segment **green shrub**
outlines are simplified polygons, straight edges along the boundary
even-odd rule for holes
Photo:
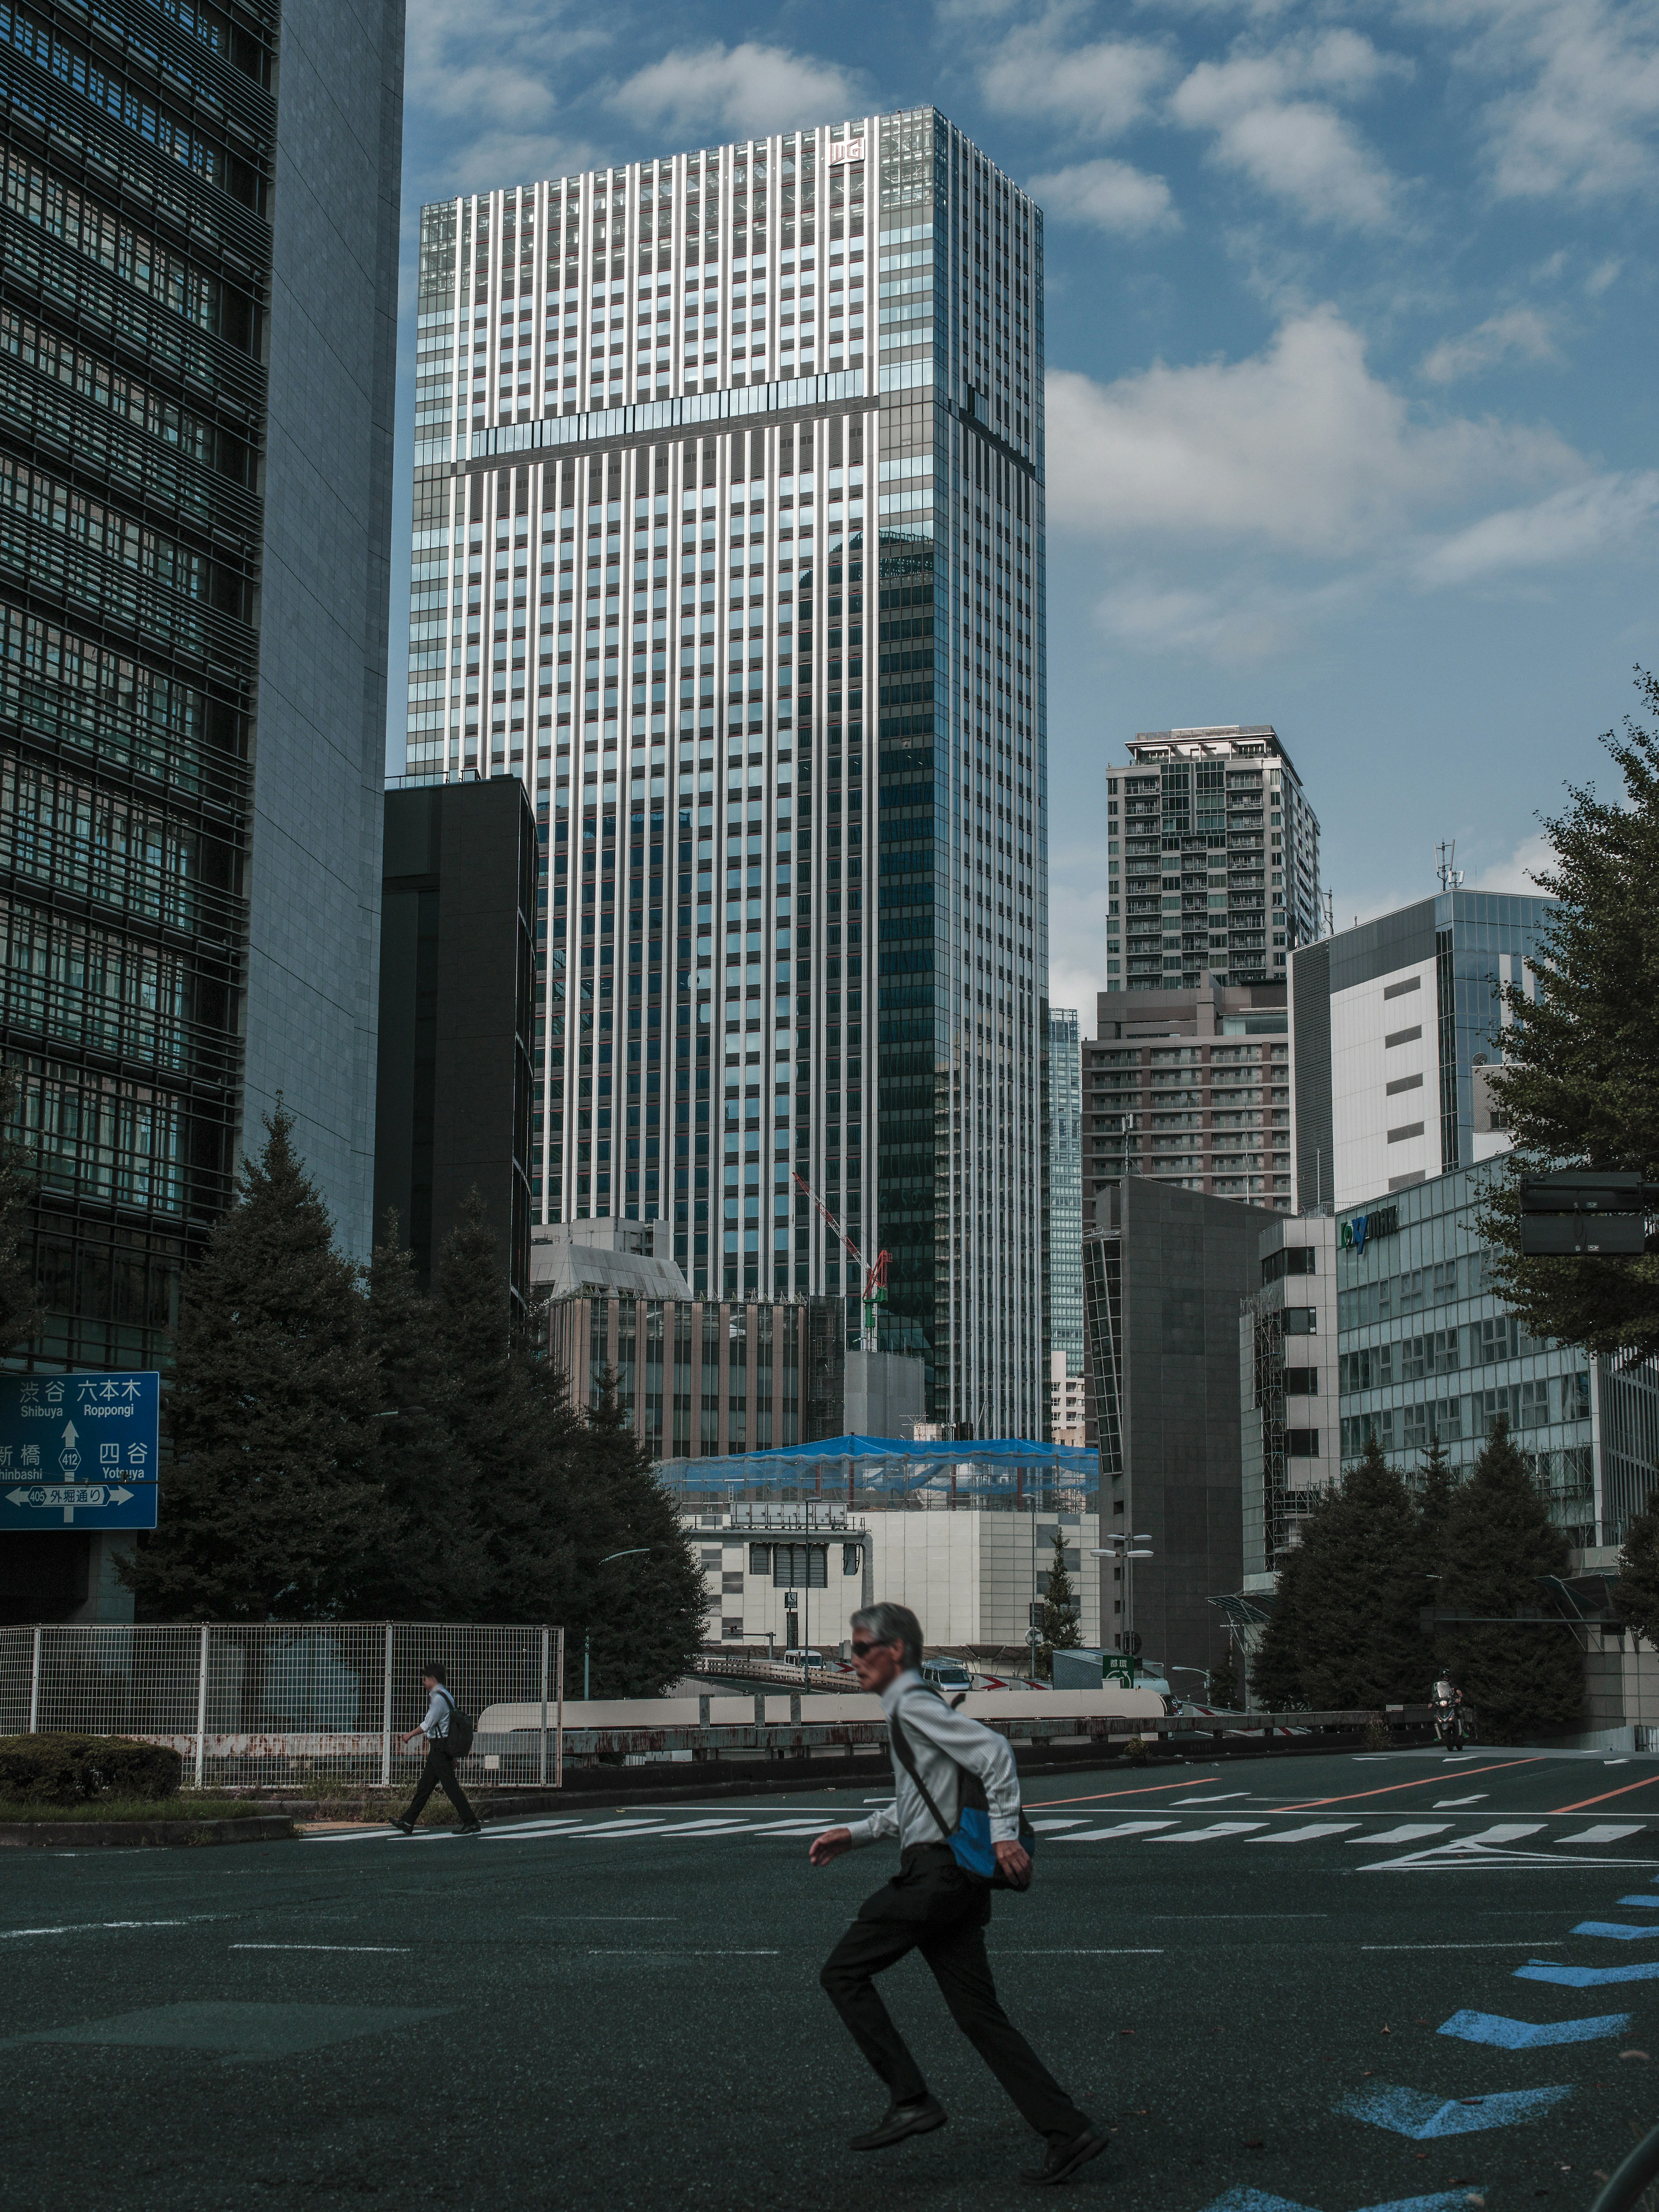
[[[42,1734],[0,1738],[0,1797],[25,1803],[74,1805],[108,1794],[125,1799],[155,1801],[177,1796],[181,1787],[182,1761],[175,1750],[130,1739],[68,1734]]]

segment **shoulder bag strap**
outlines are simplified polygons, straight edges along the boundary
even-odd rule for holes
[[[919,1792],[927,1810],[939,1829],[941,1840],[948,1841],[953,1831],[945,1822],[920,1774],[910,1747],[896,1710],[890,1718],[890,1735],[895,1753]]]

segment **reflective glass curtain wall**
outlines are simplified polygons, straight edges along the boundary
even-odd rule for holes
[[[611,1214],[672,1219],[676,1255],[699,1292],[746,1297],[859,1291],[861,1259],[891,1255],[882,1343],[928,1361],[933,1417],[1018,1434],[1041,1419],[1038,1056],[1045,983],[1040,422],[1041,231],[1036,210],[944,119],[925,109],[737,144],[428,208],[422,226],[408,769],[416,775],[520,775],[535,794],[544,859],[534,1194],[544,1219]]]

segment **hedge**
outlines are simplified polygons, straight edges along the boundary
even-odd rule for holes
[[[126,1799],[159,1800],[178,1795],[181,1786],[182,1760],[175,1750],[130,1739],[71,1734],[42,1734],[0,1738],[0,1798],[24,1803],[75,1804],[107,1794]]]

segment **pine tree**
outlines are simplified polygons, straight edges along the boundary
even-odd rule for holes
[[[1456,1486],[1455,1477],[1437,1431],[1419,1467],[1417,1499],[1421,1551],[1426,1571],[1432,1577],[1438,1574],[1444,1551],[1445,1529]]]
[[[1566,1571],[1567,1538],[1550,1521],[1547,1506],[1504,1421],[1499,1420],[1470,1475],[1454,1494],[1446,1524],[1443,1577],[1437,1586],[1439,1605],[1486,1619],[1446,1632],[1447,1666],[1472,1709],[1483,1741],[1513,1741],[1533,1733],[1570,1729],[1580,1717],[1583,1701],[1583,1658],[1576,1635],[1565,1623],[1504,1626],[1506,1618],[1547,1608],[1540,1577]]]
[[[362,1555],[386,1541],[390,1524],[375,1472],[376,1445],[368,1417],[377,1404],[377,1376],[366,1347],[356,1269],[335,1248],[329,1213],[293,1146],[293,1120],[278,1105],[258,1161],[244,1159],[236,1196],[183,1284],[168,1415],[174,1457],[161,1474],[159,1526],[127,1571],[139,1606],[149,1619],[267,1620],[337,1618],[347,1606]]]
[[[658,1479],[650,1456],[619,1405],[612,1376],[599,1376],[599,1395],[566,1455],[578,1546],[566,1649],[574,1652],[590,1636],[592,1690],[596,1698],[658,1695],[686,1672],[703,1642],[706,1600],[702,1577],[672,1497]],[[641,1552],[600,1565],[610,1553]]]
[[[1066,1567],[1063,1533],[1057,1528],[1054,1534],[1053,1553],[1045,1578],[1041,1602],[1040,1641],[1037,1656],[1037,1671],[1052,1678],[1054,1650],[1079,1648],[1081,1638],[1076,1593]]]
[[[35,1334],[40,1317],[29,1215],[34,1185],[26,1169],[24,1151],[15,1132],[21,1087],[13,1070],[0,1067],[0,1350],[7,1349]]]
[[[365,1618],[465,1621],[481,1619],[489,1585],[486,1549],[477,1525],[478,1500],[473,1462],[454,1432],[464,1388],[441,1357],[435,1310],[416,1279],[412,1255],[401,1240],[398,1217],[388,1212],[369,1267],[365,1314],[368,1349],[375,1364],[380,1386],[374,1436],[380,1475],[392,1522],[384,1544],[362,1558],[355,1608]]]
[[[1534,963],[1535,998],[1517,984],[1507,987],[1503,1066],[1495,1085],[1515,1146],[1494,1182],[1480,1226],[1496,1253],[1498,1291],[1533,1334],[1612,1356],[1638,1358],[1659,1354],[1659,1253],[1625,1259],[1526,1257],[1520,1253],[1518,1182],[1524,1172],[1569,1167],[1634,1170],[1659,1182],[1659,1092],[1652,1076],[1659,1060],[1659,1013],[1654,916],[1659,910],[1659,735],[1626,718],[1624,737],[1607,732],[1601,741],[1623,779],[1623,793],[1604,801],[1589,787],[1570,787],[1568,808],[1544,825],[1553,852],[1535,881],[1558,904]],[[1659,714],[1659,679],[1638,670],[1637,685],[1649,708]]]
[[[1629,1520],[1619,1561],[1619,1577],[1612,1591],[1613,1605],[1626,1623],[1655,1649],[1659,1649],[1659,1490],[1650,1492],[1645,1507]]]
[[[1232,1656],[1230,1651],[1228,1662],[1216,1663],[1211,1667],[1206,1684],[1206,1698],[1207,1705],[1224,1711],[1237,1711],[1238,1693]]]
[[[1429,1653],[1419,1629],[1425,1592],[1417,1517],[1403,1482],[1373,1438],[1340,1485],[1316,1503],[1280,1571],[1276,1601],[1252,1671],[1252,1686],[1261,1701],[1275,1709],[1346,1710],[1421,1700]]]

